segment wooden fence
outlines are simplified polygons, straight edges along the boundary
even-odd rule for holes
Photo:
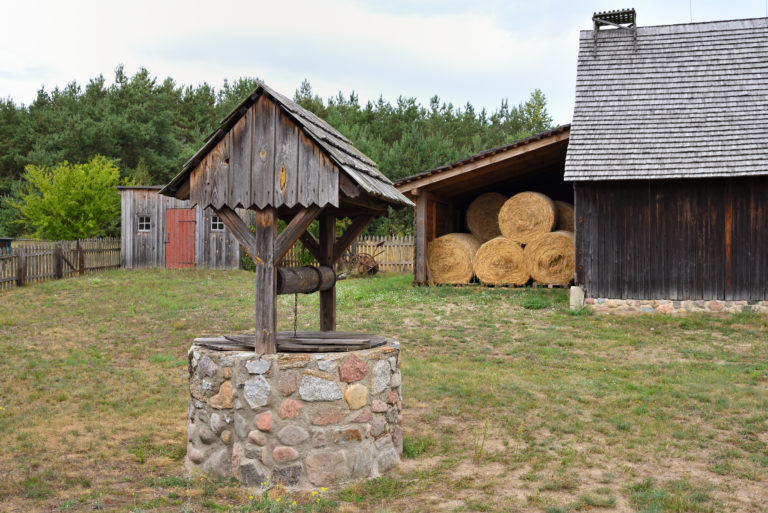
[[[52,241],[14,240],[10,250],[0,250],[0,289],[6,289],[31,283],[65,278],[91,271],[121,268],[120,240],[116,238],[99,238],[73,241]]]
[[[357,254],[366,253],[374,257],[379,265],[379,270],[385,272],[412,272],[414,261],[414,245],[412,236],[390,237],[381,237],[361,236],[356,243],[356,250]]]
[[[413,271],[414,251],[413,236],[385,237],[362,236],[350,247],[351,254],[367,254],[373,256],[379,265],[379,271],[386,272],[397,272],[401,273]],[[280,265],[291,267],[315,263],[304,249],[303,256],[301,244],[295,244],[281,261]]]

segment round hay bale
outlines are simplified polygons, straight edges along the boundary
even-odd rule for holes
[[[530,278],[522,247],[517,243],[504,237],[497,237],[484,243],[478,250],[475,256],[474,267],[474,273],[482,283],[492,285],[511,285],[520,286],[525,284]]]
[[[574,208],[573,204],[561,201],[554,201],[557,212],[557,224],[555,230],[558,231],[565,231],[574,232]]]
[[[500,193],[486,193],[477,197],[469,206],[466,213],[466,221],[469,231],[483,243],[501,235],[498,223],[499,211],[508,198]]]
[[[452,233],[437,238],[430,243],[427,258],[427,263],[433,282],[440,284],[459,284],[468,283],[473,275],[473,266],[475,255],[481,244],[473,234],[463,233]]]
[[[521,244],[526,244],[539,234],[550,232],[555,227],[557,219],[557,211],[554,203],[550,198],[543,194],[535,192],[523,192],[515,195],[505,202],[499,213],[499,227],[502,235]]]
[[[574,278],[575,265],[574,260],[574,237],[572,232],[562,231],[540,234],[526,245],[524,252],[526,263],[533,279],[540,283],[556,285],[568,285]]]

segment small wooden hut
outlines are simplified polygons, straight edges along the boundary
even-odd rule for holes
[[[590,298],[689,300],[733,300],[756,301],[768,299],[768,71],[768,18],[646,27],[635,27],[633,10],[594,14],[595,30],[581,32],[575,105],[564,178],[574,183],[576,228],[576,280]]]
[[[195,155],[185,164],[182,171],[159,193],[206,208],[211,208],[256,262],[256,283],[255,350],[263,354],[276,353],[276,295],[282,293],[320,291],[320,330],[334,332],[336,325],[336,301],[334,264],[374,217],[387,214],[389,207],[413,206],[412,202],[400,193],[378,170],[375,163],[354,147],[351,142],[323,120],[265,85],[261,84],[231,112]],[[308,268],[306,276],[286,273],[275,265],[299,238],[321,265],[320,273]],[[235,211],[238,207],[254,211],[254,233]],[[336,237],[337,218],[350,218],[352,222],[341,236]],[[316,218],[319,222],[319,241],[306,230]],[[277,233],[278,219],[284,219],[288,225],[281,233]]]
[[[159,195],[160,186],[118,186],[121,197],[121,267],[126,268],[163,267],[171,269],[197,267],[217,269],[237,269],[241,267],[240,248],[238,242],[212,210],[191,206],[189,201]]]
[[[570,125],[564,125],[554,129],[435,168],[402,179],[394,183],[398,190],[416,203],[414,231],[414,281],[419,284],[427,283],[427,247],[432,240],[448,233],[466,231],[465,215],[468,205],[482,193],[495,192],[509,196],[522,191],[533,190],[542,192],[554,199],[569,202],[573,201],[572,187],[563,180],[564,166],[570,130]]]

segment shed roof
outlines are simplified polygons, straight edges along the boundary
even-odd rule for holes
[[[593,30],[581,31],[575,105],[564,176],[569,181],[688,178],[763,175],[768,174],[768,18],[638,28],[636,46],[630,30],[599,30],[596,48]]]
[[[389,179],[378,170],[376,163],[361,152],[345,137],[329,124],[311,112],[260,82],[251,93],[221,121],[219,128],[207,137],[202,148],[184,164],[181,172],[177,175],[161,190],[159,194],[174,195],[178,190],[190,173],[240,119],[261,95],[265,95],[277,104],[304,132],[311,140],[321,148],[331,161],[335,164],[369,195],[397,206],[413,206],[412,202],[398,191]]]
[[[405,194],[414,194],[414,190],[423,188],[436,191],[448,197],[477,195],[478,191],[503,182],[529,176],[554,166],[561,172],[571,125],[563,125],[505,145],[481,152],[457,161],[403,178],[395,182],[395,186]]]

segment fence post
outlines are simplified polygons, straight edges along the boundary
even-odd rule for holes
[[[16,282],[17,286],[25,286],[26,270],[26,256],[23,247],[19,247],[17,251],[17,278]]]
[[[79,240],[77,240],[77,245],[76,245],[78,257],[78,271],[79,275],[84,275],[85,270],[85,266],[84,253],[83,248]]]
[[[54,270],[56,279],[63,279],[63,242],[57,245],[55,251]]]

